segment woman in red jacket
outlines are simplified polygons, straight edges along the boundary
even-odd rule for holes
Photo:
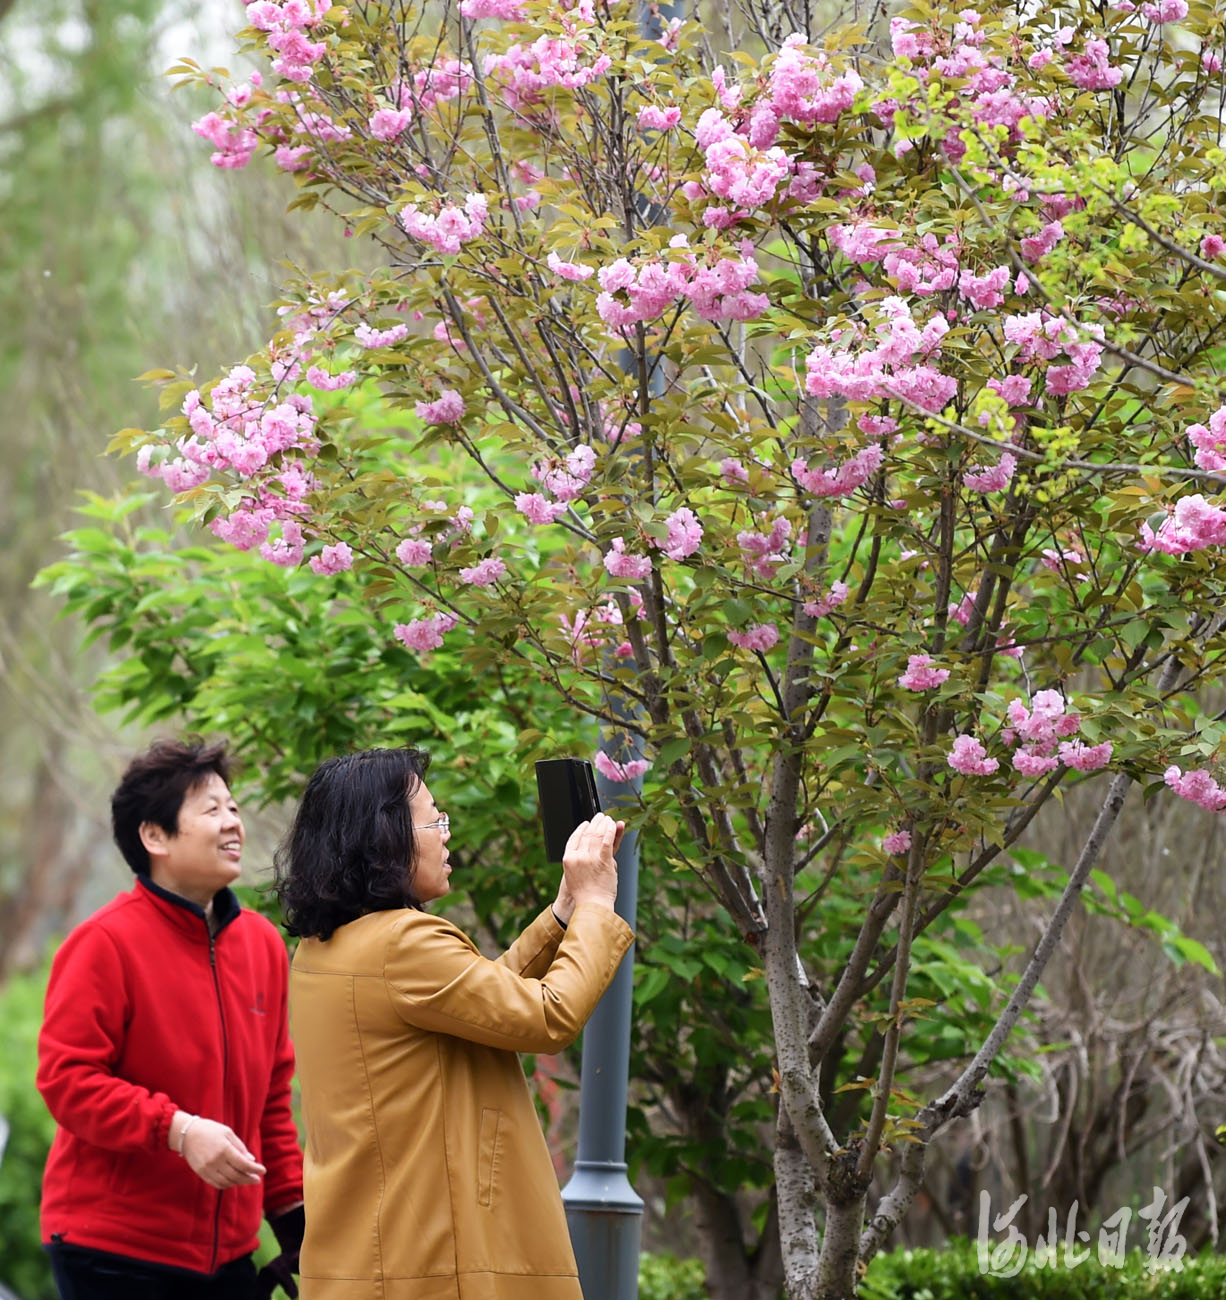
[[[161,741],[131,764],[111,799],[114,840],[136,875],[136,884],[74,930],[54,957],[39,1047],[38,1087],[58,1126],[43,1178],[42,1233],[62,1300],[256,1300],[281,1283],[292,1297],[302,1228],[302,1162],[289,1096],[294,1064],[287,1024],[287,957],[279,933],[265,918],[241,907],[229,886],[239,877],[244,828],[229,787],[230,765],[223,745]],[[269,1219],[284,1253],[257,1276],[252,1260],[262,1213]]]

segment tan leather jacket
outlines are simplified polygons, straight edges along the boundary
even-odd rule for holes
[[[517,1052],[554,1052],[575,1040],[634,938],[627,925],[608,909],[582,904],[564,932],[547,908],[497,962],[485,959],[459,928],[443,918],[410,909],[372,913],[338,929],[329,941],[303,940],[292,962],[290,1001],[306,1132],[305,1191],[307,1230],[301,1257],[301,1300],[582,1300],[556,1178]]]

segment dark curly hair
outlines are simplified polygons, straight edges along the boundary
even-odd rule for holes
[[[148,875],[151,861],[140,837],[140,825],[153,822],[171,836],[178,834],[178,816],[186,795],[215,772],[229,787],[233,765],[224,742],[209,744],[199,737],[189,736],[181,740],[164,739],[157,741],[145,752],[131,761],[111,799],[112,837],[134,873]]]
[[[412,747],[360,751],[325,760],[313,773],[304,792],[292,826],[274,855],[275,889],[281,901],[287,931],[294,936],[327,939],[342,925],[374,911],[420,906],[411,893],[416,851],[408,800],[423,779],[429,764],[429,754]]]

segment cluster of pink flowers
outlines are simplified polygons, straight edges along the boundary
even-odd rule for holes
[[[210,392],[211,409],[203,404],[199,390],[189,391],[181,407],[193,434],[177,442],[178,457],[154,461],[155,448],[144,447],[138,457],[138,469],[147,476],[161,478],[172,491],[181,492],[206,481],[211,475],[229,472],[246,481],[263,469],[273,455],[294,448],[315,450],[315,418],[310,397],[294,394],[272,407],[257,393],[255,375],[246,365],[233,368]]]
[[[1005,451],[996,465],[985,468],[977,467],[963,474],[963,483],[968,489],[986,494],[1003,491],[1010,484],[1016,469],[1016,457],[1012,454]]]
[[[911,833],[906,830],[899,830],[884,836],[882,843],[882,848],[889,855],[899,855],[909,851],[912,841]]]
[[[1006,712],[1010,725],[1001,733],[1005,743],[1018,746],[1012,760],[1014,768],[1025,776],[1032,777],[1054,770],[1062,761],[1066,766],[1085,772],[1100,770],[1109,762],[1113,751],[1111,741],[1090,747],[1080,740],[1070,740],[1081,727],[1081,715],[1068,710],[1064,697],[1055,689],[1036,692],[1030,709],[1020,700],[1011,701]]]
[[[586,647],[596,647],[615,642],[611,652],[618,658],[628,658],[634,653],[630,640],[622,639],[620,630],[625,622],[616,600],[611,599],[595,606],[592,611],[578,610],[572,620],[563,614],[559,616],[559,621],[571,644],[573,661],[578,665],[581,661]],[[631,587],[629,597],[637,618],[641,620],[644,616],[642,595]]]
[[[319,554],[310,559],[309,566],[314,573],[321,576],[330,576],[351,569],[353,562],[353,554],[349,545],[343,541],[332,545],[325,545]]]
[[[1194,457],[1195,463],[1200,469],[1214,473],[1226,471],[1226,405],[1210,415],[1207,426],[1199,423],[1189,426],[1185,434],[1196,449]]]
[[[368,123],[368,129],[374,138],[384,142],[389,142],[398,138],[411,123],[413,118],[413,107],[409,105],[402,108],[381,108],[372,113]]]
[[[273,71],[286,80],[298,83],[309,81],[316,65],[326,53],[326,42],[309,40],[307,32],[322,24],[331,5],[330,0],[282,0],[281,4],[273,0],[256,0],[246,6],[247,19],[251,25],[267,34],[267,43],[277,56],[272,65]]]
[[[763,533],[745,530],[738,533],[736,540],[753,574],[764,579],[770,579],[778,565],[786,560],[785,550],[791,534],[791,524],[787,518],[781,515],[772,521],[768,532]]]
[[[585,86],[608,71],[612,61],[605,53],[590,59],[592,41],[579,35],[570,39],[542,36],[529,45],[515,43],[503,54],[490,55],[485,62],[485,74],[500,86],[504,101],[513,111],[530,112],[545,101],[543,92],[555,88],[577,89]]]
[[[666,539],[662,542],[658,541],[653,543],[670,558],[679,561],[695,554],[700,547],[704,529],[691,509],[683,507],[670,514],[665,521],[668,530]]]
[[[963,775],[990,775],[996,772],[999,766],[998,759],[987,757],[986,750],[980,741],[968,734],[960,734],[955,740],[946,760],[948,765],[954,770]]]
[[[741,462],[735,458],[728,457],[721,460],[719,466],[721,480],[725,487],[732,487],[749,482],[749,474]]]
[[[1110,50],[1105,41],[1098,37],[1086,42],[1083,53],[1068,60],[1064,68],[1071,81],[1081,89],[1092,90],[1112,89],[1123,80],[1123,70],[1109,63]]]
[[[912,21],[900,18],[891,19],[891,41],[895,56],[909,60],[917,73],[929,82],[939,79],[947,86],[952,82],[958,82],[958,100],[973,121],[989,127],[1004,126],[1008,131],[1008,146],[1020,143],[1022,119],[1049,117],[1055,106],[1048,98],[1018,94],[1016,79],[1000,56],[985,54],[981,48],[986,36],[980,13],[970,8],[963,10],[951,36],[939,27],[929,30]],[[950,131],[938,142],[947,156],[956,163],[965,154],[965,146],[956,130]],[[873,107],[879,119],[891,127],[901,104],[887,97],[879,99]],[[913,149],[913,141],[901,138],[894,146],[897,157]]]
[[[436,214],[421,211],[416,203],[410,204],[399,213],[399,221],[407,234],[445,254],[457,254],[463,245],[481,234],[488,216],[488,202],[483,194],[475,193],[467,195],[462,208],[452,203],[444,203]]]
[[[567,511],[567,504],[563,502],[551,501],[540,493],[520,492],[514,498],[516,509],[530,522],[536,525],[551,524]]]
[[[643,776],[651,765],[645,759],[638,759],[622,762],[613,759],[605,751],[601,750],[595,753],[594,764],[597,771],[608,780],[620,783],[634,781]]]
[[[241,122],[211,112],[192,123],[192,130],[215,147],[210,159],[213,165],[223,169],[241,169],[249,163],[259,144],[259,138],[255,131]]]
[[[490,18],[506,21],[518,21],[524,17],[524,10],[519,0],[460,0],[459,13],[472,22],[483,18]]]
[[[1049,365],[1045,370],[1044,381],[1048,394],[1065,395],[1086,388],[1099,368],[1103,349],[1102,344],[1093,340],[1093,336],[1101,337],[1101,326],[1071,323],[1067,318],[1043,312],[1005,316],[1003,324],[1004,339],[1018,349],[1017,360],[1021,362],[1050,361],[1062,353],[1070,360],[1068,365]]]
[[[862,449],[846,460],[834,465],[815,470],[810,469],[806,461],[796,458],[791,465],[791,471],[798,483],[813,495],[824,498],[844,498],[863,486],[879,470],[884,459],[884,454],[879,444],[874,443]]]
[[[354,329],[354,338],[365,349],[375,349],[391,347],[407,337],[410,328],[406,324],[398,323],[384,330],[377,330],[362,322]]]
[[[656,319],[677,301],[688,301],[698,316],[709,321],[754,319],[770,307],[767,295],[748,291],[757,280],[759,271],[750,242],[743,241],[737,257],[721,256],[711,265],[688,253],[633,262],[623,257],[597,271],[601,290],[596,305],[599,316],[612,328],[618,331]],[[673,248],[684,249],[686,242],[684,235],[671,240]]]
[[[949,678],[951,670],[931,667],[934,661],[929,655],[922,653],[909,656],[907,669],[898,679],[898,685],[906,689],[919,692],[936,688]]]
[[[531,475],[559,502],[565,503],[578,498],[591,479],[596,464],[596,453],[589,445],[582,444],[569,452],[562,464],[537,462],[532,466]]]
[[[722,107],[705,109],[695,126],[695,138],[704,155],[706,164],[702,181],[686,182],[681,193],[693,203],[708,202],[700,219],[705,226],[723,229],[751,215],[754,210],[780,200],[808,202],[820,193],[821,181],[813,163],[793,157],[775,143],[785,121],[808,125],[833,122],[849,108],[863,84],[855,70],[836,72],[823,52],[808,50],[802,35],[794,34],[786,39],[756,100],[742,105],[742,87],[728,87],[721,68],[713,78]]]
[[[416,402],[415,414],[426,423],[432,425],[453,424],[457,423],[464,417],[466,407],[463,399],[454,389],[444,389],[438,398],[431,402]]]
[[[1170,765],[1164,773],[1165,784],[1181,797],[1197,804],[1208,811],[1216,812],[1226,810],[1226,791],[1216,780],[1208,769],[1198,769],[1184,773],[1178,765]]]
[[[679,125],[681,118],[681,109],[677,107],[664,108],[653,105],[644,105],[638,112],[636,123],[640,130],[669,130]]]
[[[506,563],[500,558],[491,556],[480,561],[477,565],[460,569],[459,574],[460,580],[469,585],[480,587],[487,587],[504,577],[507,571]]]
[[[649,558],[626,551],[624,539],[619,537],[612,540],[610,551],[606,553],[603,560],[606,570],[612,577],[633,580],[645,579],[651,573],[651,562]]]
[[[546,263],[549,269],[561,278],[573,282],[579,282],[590,278],[595,272],[595,268],[572,262],[563,260],[554,251],[547,254]]]
[[[396,624],[393,630],[395,636],[406,648],[425,653],[442,647],[444,635],[454,628],[458,621],[458,616],[448,612],[440,612],[408,623]]]
[[[774,623],[763,623],[749,626],[743,630],[731,630],[727,633],[728,639],[733,645],[743,649],[764,653],[773,648],[779,639],[778,629]]]
[[[803,611],[808,617],[821,618],[826,616],[845,602],[849,593],[848,585],[840,580],[836,580],[832,584],[827,594],[817,600],[810,600],[803,603]]]
[[[1181,498],[1155,532],[1148,521],[1141,525],[1141,549],[1178,556],[1213,546],[1226,545],[1226,510],[1213,505],[1198,493]]]
[[[939,371],[929,362],[937,357],[950,326],[944,315],[936,314],[919,329],[905,300],[894,295],[880,302],[875,332],[879,340],[876,346],[863,348],[819,345],[806,357],[805,391],[816,397],[842,396],[857,403],[899,398],[925,411],[940,412],[957,390],[957,379]],[[851,331],[850,345],[858,341],[860,330]]]

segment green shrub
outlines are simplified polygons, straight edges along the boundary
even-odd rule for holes
[[[700,1261],[693,1258],[680,1259],[672,1255],[643,1253],[640,1258],[639,1271],[638,1300],[707,1300],[704,1270]]]
[[[1017,1276],[1003,1277],[982,1272],[975,1242],[959,1240],[940,1250],[899,1250],[875,1257],[860,1288],[860,1300],[1103,1300],[1216,1300],[1226,1294],[1226,1257],[1207,1254],[1183,1260],[1182,1271],[1146,1268],[1151,1259],[1141,1250],[1132,1250],[1120,1268],[1102,1266],[1091,1244],[1077,1243],[1079,1251],[1093,1250],[1088,1260],[1071,1267],[1064,1264],[1063,1245],[1057,1266],[1037,1268],[1029,1257]]]
[[[9,1124],[8,1141],[0,1165],[0,1279],[26,1300],[53,1300],[56,1294],[46,1258],[40,1244],[39,1207],[42,1171],[56,1127],[35,1087],[37,1044],[48,969],[11,978],[0,992],[0,1020],[5,1032],[5,1050],[0,1055],[0,1112]]]

